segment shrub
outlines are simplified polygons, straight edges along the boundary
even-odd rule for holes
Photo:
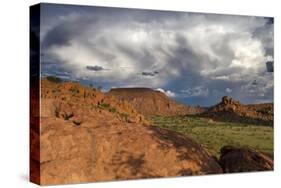
[[[57,83],[61,83],[62,81],[62,79],[54,76],[47,76],[46,79],[51,82]]]
[[[74,119],[73,123],[77,126],[81,125],[83,123],[80,121],[75,121]]]
[[[114,113],[118,113],[117,109],[113,107],[109,106],[111,105],[107,103],[101,103],[100,105],[99,103],[99,108],[108,110],[110,112]]]
[[[60,117],[61,105],[61,103],[57,104],[55,106],[55,115],[58,119]]]
[[[110,107],[109,110],[109,112],[116,113],[117,112],[116,108],[112,107]]]
[[[129,118],[129,115],[125,113],[121,113],[118,115],[120,115],[122,119],[126,122],[128,122]]]
[[[72,113],[68,114],[66,113],[62,115],[64,119],[64,120],[68,120],[74,116],[74,114]]]
[[[110,106],[110,104],[106,103],[102,103],[101,102],[100,107],[105,108],[109,108]]]

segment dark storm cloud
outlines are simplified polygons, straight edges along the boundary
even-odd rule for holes
[[[269,101],[273,101],[273,64],[266,62],[273,62],[273,19],[269,18],[224,15],[158,11],[113,8],[52,5],[44,5],[42,12],[42,27],[41,40],[43,44],[43,53],[42,62],[55,62],[55,65],[44,66],[45,72],[51,72],[58,67],[63,69],[76,79],[94,81],[98,83],[105,83],[106,87],[151,87],[177,99],[188,103],[209,105],[214,103],[225,95],[230,95],[245,103]],[[102,74],[95,74],[91,71],[102,72]],[[103,71],[109,67],[111,71]]]
[[[142,75],[145,76],[155,76],[160,73],[158,71],[154,71],[152,72],[142,72]]]
[[[274,68],[273,67],[273,61],[270,61],[266,62],[267,71],[269,72],[273,72]]]
[[[109,70],[107,69],[106,69],[101,66],[94,65],[96,66],[86,66],[86,70],[87,69],[91,71],[98,71]]]
[[[47,48],[52,46],[53,45],[67,45],[71,39],[72,34],[73,30],[72,29],[68,27],[64,27],[60,25],[61,26],[57,26],[50,31],[49,31],[45,37],[43,43],[45,48],[45,45]]]

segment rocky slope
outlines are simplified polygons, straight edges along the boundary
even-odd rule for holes
[[[207,174],[222,173],[222,170],[218,163],[211,157],[201,145],[196,143],[192,140],[172,131],[164,130],[153,126],[129,104],[125,101],[119,100],[112,96],[106,96],[102,93],[92,88],[84,87],[77,83],[65,82],[67,83],[53,83],[43,79],[41,82],[40,149],[40,156],[38,156],[40,164],[40,181],[42,185],[101,181],[174,176]],[[34,135],[35,140],[40,135]]]
[[[82,86],[81,84],[73,82],[66,82],[58,84],[49,81],[45,79],[41,81],[41,98],[43,102],[41,103],[43,113],[52,113],[54,110],[56,117],[60,117],[69,118],[68,116],[75,116],[76,120],[81,122],[85,118],[87,119],[89,115],[85,111],[89,113],[93,110],[93,112],[97,111],[101,113],[104,111],[110,112],[120,119],[128,122],[143,123],[148,123],[141,114],[137,113],[135,109],[126,101],[119,100],[114,97],[105,95],[101,92],[93,88]],[[47,107],[50,102],[52,105],[52,109]],[[72,114],[75,109],[76,114]],[[44,112],[45,109],[48,112]]]
[[[257,124],[273,125],[273,104],[261,104],[245,105],[231,98],[231,97],[227,96],[223,97],[221,102],[210,108],[206,111],[201,114],[201,116],[206,117],[217,120],[236,122],[254,123]]]
[[[199,113],[203,111],[203,109],[199,107],[193,107],[181,104],[180,104],[166,96],[164,93],[148,88],[118,88],[114,89],[111,89],[108,93],[108,95],[117,97],[119,99],[127,101],[136,109],[139,113],[147,115],[154,115],[169,116],[178,115],[195,114]]]

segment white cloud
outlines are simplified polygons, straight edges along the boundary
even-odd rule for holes
[[[247,95],[251,97],[265,97],[269,95],[267,94],[273,95],[273,75],[269,73],[268,73],[266,74],[265,74],[261,77],[255,77],[257,78],[253,81],[249,82],[246,84],[241,86],[241,91],[245,93]],[[264,99],[267,100],[269,99]]]
[[[42,31],[41,40],[45,43],[43,50],[44,55],[43,59],[49,59],[56,60],[74,78],[86,78],[97,82],[101,82],[118,87],[123,86],[161,88],[171,89],[163,92],[175,98],[174,90],[180,96],[192,97],[199,96],[210,97],[215,89],[220,93],[230,92],[224,88],[230,87],[229,83],[239,83],[244,86],[240,88],[241,94],[252,87],[245,85],[263,75],[266,70],[265,62],[273,59],[273,26],[268,25],[268,20],[261,17],[233,16],[209,14],[176,13],[152,12],[148,11],[140,12],[112,9],[108,10],[110,14],[105,10],[89,11],[72,11],[68,10],[67,14],[60,12],[54,15],[53,11],[42,18]],[[176,91],[170,83],[176,80],[182,80],[176,84],[189,85],[180,92],[179,86]],[[90,71],[87,67],[103,67],[102,71]],[[160,72],[152,76],[144,76],[142,72],[152,72],[154,71]],[[237,89],[231,88],[231,93],[240,93]],[[216,86],[219,88],[210,88],[210,85]],[[55,18],[46,19],[47,16]]]
[[[228,93],[231,93],[232,91],[232,89],[228,88],[227,87],[225,91]]]
[[[166,96],[171,97],[176,97],[176,94],[173,92],[169,90],[165,90],[161,88],[158,88],[154,90],[159,91],[165,94]]]
[[[184,89],[186,90],[181,90],[181,91],[185,96],[190,97],[205,97],[209,95],[209,89],[204,87],[205,86],[197,86],[193,88]]]
[[[274,61],[273,57],[269,55],[270,56],[266,56],[266,61]]]
[[[139,22],[137,18],[133,17],[116,22],[108,21],[107,17],[102,15],[98,17],[102,20],[97,23],[96,19],[91,20],[89,14],[80,14],[74,13],[57,20],[63,23],[62,27],[69,27],[80,31],[75,31],[65,45],[55,45],[50,47],[46,52],[49,56],[53,56],[62,62],[66,68],[70,69],[79,77],[87,76],[96,79],[111,81],[136,82],[136,85],[142,85],[146,83],[152,86],[164,86],[170,78],[175,78],[179,76],[181,69],[187,69],[190,67],[198,68],[201,75],[207,77],[213,77],[222,78],[226,76],[224,72],[234,69],[226,75],[231,78],[239,69],[240,80],[252,73],[259,73],[265,69],[265,64],[266,57],[265,52],[260,39],[254,38],[252,32],[257,28],[265,24],[265,20],[253,17],[242,17],[216,16],[204,16],[200,14],[184,14],[177,19],[173,17],[168,17],[167,20],[157,19],[153,21],[145,23]],[[192,55],[197,57],[200,62],[189,62],[181,57],[177,58],[173,50],[179,50],[183,47],[185,47],[192,51]],[[137,75],[144,70],[153,68],[165,72],[153,78],[143,78]],[[100,66],[112,69],[99,74],[95,74],[84,68],[87,66]],[[178,59],[180,66],[175,65],[167,60]],[[81,28],[73,25],[79,25],[82,20],[86,20],[90,24],[81,24]],[[185,41],[185,46],[182,46],[180,39]],[[56,26],[60,28],[59,24],[51,24]],[[120,67],[131,67],[126,69]]]

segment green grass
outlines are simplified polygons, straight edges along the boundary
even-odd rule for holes
[[[269,126],[256,125],[239,123],[208,121],[208,119],[198,117],[182,116],[170,117],[154,116],[150,116],[149,119],[156,125],[162,128],[178,132],[190,137],[199,143],[204,145],[214,155],[218,157],[220,153],[220,148],[226,145],[230,145],[240,147],[250,147],[259,151],[265,152],[273,155],[273,128]]]
[[[106,103],[102,103],[98,106],[102,109],[105,109],[109,111],[109,112],[116,113],[117,113],[117,109],[111,106],[109,105],[111,104]]]
[[[117,115],[123,119],[123,121],[128,122],[129,118],[129,114],[120,112],[114,107],[113,108],[110,104],[106,103],[102,103],[96,107],[102,109],[107,110],[112,113]]]

